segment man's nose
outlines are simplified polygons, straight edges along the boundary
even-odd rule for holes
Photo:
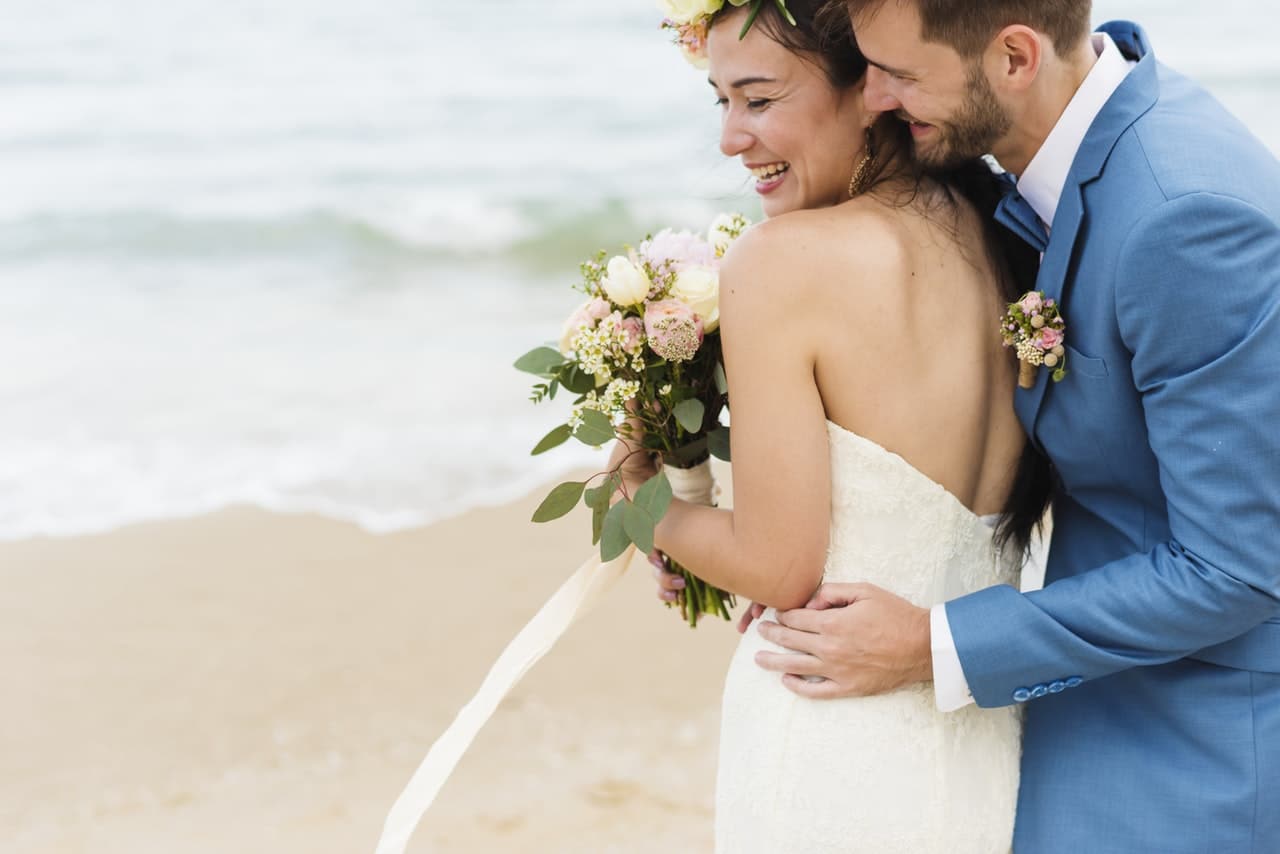
[[[864,94],[864,100],[868,110],[880,112],[888,112],[900,109],[902,104],[891,91],[892,80],[886,72],[874,66],[869,66],[867,71]]]

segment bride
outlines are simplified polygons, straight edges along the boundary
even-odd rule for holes
[[[902,124],[866,109],[861,92],[865,68],[844,15],[822,15],[823,2],[787,1],[790,22],[775,2],[722,6],[709,20],[709,78],[722,114],[721,149],[752,173],[767,219],[736,242],[721,268],[721,330],[732,411],[733,510],[675,501],[657,530],[656,547],[707,581],[777,610],[803,607],[822,581],[869,581],[924,606],[1015,579],[1028,538],[1047,501],[1047,471],[1028,446],[1012,407],[1017,364],[1001,344],[997,320],[1031,277],[1025,248],[990,225],[995,181],[982,163],[949,175],[926,177],[912,170]],[[1010,849],[1018,781],[1021,721],[1013,708],[938,713],[930,684],[865,699],[814,700],[795,695],[753,662],[771,644],[747,630],[729,670],[724,694],[715,834],[719,852],[837,852],[991,854]],[[613,452],[630,492],[656,473],[652,459],[621,444]]]

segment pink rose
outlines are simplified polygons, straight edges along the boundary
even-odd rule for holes
[[[637,316],[629,316],[622,321],[621,327],[626,336],[625,349],[630,353],[639,353],[644,343],[645,328],[643,322]]]
[[[666,299],[646,305],[644,329],[653,351],[663,358],[673,362],[687,361],[696,354],[703,340],[703,323],[689,306],[676,299]]]
[[[1024,314],[1029,316],[1035,312],[1039,311],[1043,305],[1042,298],[1039,292],[1029,292],[1018,302]]]
[[[1043,350],[1050,350],[1062,343],[1064,336],[1062,332],[1058,330],[1047,327],[1039,331],[1037,338],[1037,346]]]
[[[715,262],[713,248],[699,236],[684,231],[676,232],[669,229],[665,229],[641,244],[639,255],[653,267],[659,267],[669,263],[672,270],[679,272],[691,267],[710,266]]]
[[[563,326],[559,343],[559,351],[567,357],[572,350],[571,341],[584,327],[594,328],[596,322],[589,311],[590,303],[585,303],[570,315]]]
[[[609,315],[613,310],[609,302],[602,298],[597,297],[588,303],[584,308],[585,312],[593,320],[598,321],[603,319]]]

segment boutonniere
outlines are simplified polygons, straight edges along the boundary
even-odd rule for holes
[[[1028,390],[1034,386],[1037,372],[1041,365],[1053,370],[1052,378],[1055,383],[1065,378],[1065,324],[1055,300],[1046,298],[1042,291],[1033,291],[1027,293],[1016,302],[1009,304],[1008,311],[1001,320],[1001,332],[1005,346],[1014,348],[1020,363],[1019,386]]]

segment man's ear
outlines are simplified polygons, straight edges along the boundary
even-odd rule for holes
[[[1024,92],[1031,87],[1039,72],[1046,51],[1045,36],[1024,25],[1011,25],[1001,30],[991,42],[983,55],[983,65],[993,89],[1010,93]]]

